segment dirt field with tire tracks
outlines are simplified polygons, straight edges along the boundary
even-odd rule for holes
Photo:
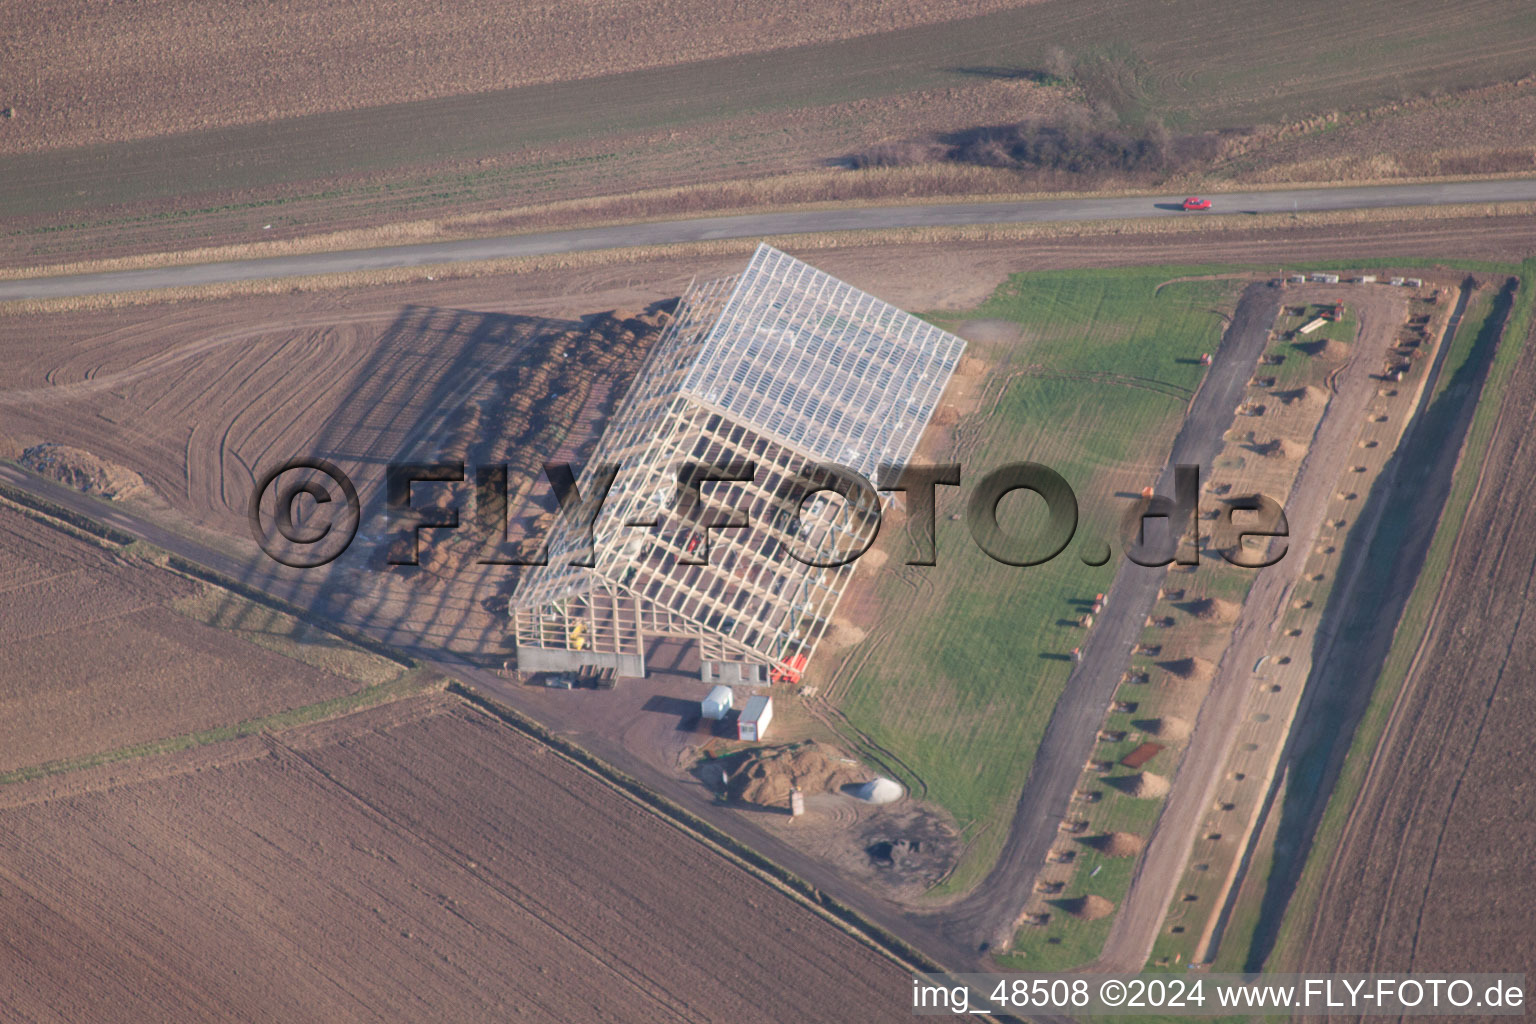
[[[908,985],[901,968],[765,882],[728,861],[542,746],[449,696],[407,699],[325,724],[117,768],[115,780],[91,771],[0,790],[0,975],[0,1017],[9,1020],[329,1020],[728,1021],[904,1019]]]
[[[1503,411],[1436,608],[1434,621],[1407,682],[1327,877],[1298,969],[1329,971],[1528,971],[1536,955],[1529,903],[1520,891],[1536,840],[1536,789],[1528,779],[1527,755],[1536,718],[1536,617],[1531,614],[1536,566],[1536,350],[1528,342],[1503,403]]]

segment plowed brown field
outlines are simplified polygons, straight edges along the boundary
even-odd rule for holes
[[[1502,405],[1503,411],[1441,593],[1435,617],[1331,866],[1299,969],[1330,971],[1529,971],[1536,960],[1536,941],[1524,882],[1536,840],[1536,789],[1528,780],[1529,730],[1536,726],[1536,603],[1536,351],[1528,341]]]
[[[0,512],[0,772],[101,752],[224,725],[338,696],[361,687],[362,683],[299,662],[177,613],[170,604],[192,596],[201,587],[150,566],[135,564],[5,507]]]
[[[0,1016],[7,1020],[369,1020],[688,1021],[866,1021],[907,1019],[907,980],[898,965],[541,746],[449,697],[411,699],[267,741],[252,739],[138,766],[139,777],[108,785],[88,776],[0,791]]]

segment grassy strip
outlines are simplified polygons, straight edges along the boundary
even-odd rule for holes
[[[1308,930],[1315,917],[1319,895],[1363,787],[1371,761],[1415,659],[1423,643],[1469,509],[1502,406],[1505,390],[1531,330],[1533,284],[1536,280],[1536,260],[1527,260],[1520,267],[1520,294],[1506,324],[1467,437],[1441,520],[1396,632],[1395,640],[1374,686],[1371,699],[1357,727],[1281,926],[1274,951],[1265,966],[1271,970],[1285,970],[1297,965]],[[1498,266],[1490,264],[1461,265],[1466,269],[1491,270]]]
[[[236,723],[115,749],[18,769],[0,774],[0,785],[7,785],[150,756],[175,752],[261,733],[279,731],[324,720],[404,697],[439,688],[440,684],[420,671],[412,671],[392,680],[313,704]]]
[[[938,972],[944,969],[914,947],[865,918],[845,904],[817,888],[715,826],[643,785],[637,780],[513,708],[493,700],[455,679],[448,683],[446,690],[555,752],[593,776],[610,785],[739,866],[792,895],[907,970],[918,972]]]

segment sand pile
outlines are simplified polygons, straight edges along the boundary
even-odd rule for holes
[[[1092,846],[1100,852],[1112,857],[1127,857],[1139,855],[1145,846],[1145,840],[1142,836],[1125,832],[1112,832],[1088,840],[1087,844]]]
[[[874,804],[886,804],[895,802],[906,794],[900,783],[885,777],[879,777],[852,788],[851,793],[859,799]]]
[[[1062,901],[1061,905],[1065,911],[1075,917],[1085,920],[1097,920],[1102,919],[1112,914],[1115,908],[1112,902],[1101,896],[1093,894]]]
[[[1187,610],[1201,621],[1215,623],[1229,623],[1235,621],[1239,615],[1240,606],[1233,602],[1218,598],[1205,598],[1189,602],[1186,606]]]
[[[1126,778],[1123,787],[1124,792],[1134,797],[1141,798],[1158,798],[1166,795],[1171,787],[1167,778],[1150,772],[1143,772]]]
[[[1175,716],[1164,716],[1156,718],[1139,721],[1133,724],[1149,735],[1161,739],[1179,741],[1188,738],[1191,732],[1191,725],[1185,720]]]
[[[153,491],[137,472],[102,459],[87,451],[64,445],[46,443],[27,448],[19,462],[41,475],[87,494],[95,494],[111,500],[149,497]]]
[[[854,765],[844,762],[840,752],[812,741],[792,748],[785,747],[753,751],[728,772],[726,780],[727,793],[734,799],[761,805],[787,806],[791,789],[798,787],[807,794],[834,791],[844,786],[864,781],[864,773]]]
[[[1159,667],[1180,680],[1197,683],[1207,683],[1214,677],[1215,665],[1207,660],[1199,657],[1186,657],[1157,663]]]

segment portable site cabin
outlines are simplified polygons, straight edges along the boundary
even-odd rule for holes
[[[706,719],[722,720],[733,706],[733,692],[729,687],[722,685],[714,686],[701,702],[701,716]]]
[[[744,706],[737,723],[738,740],[760,741],[764,738],[773,714],[772,701],[769,696],[753,696]]]

